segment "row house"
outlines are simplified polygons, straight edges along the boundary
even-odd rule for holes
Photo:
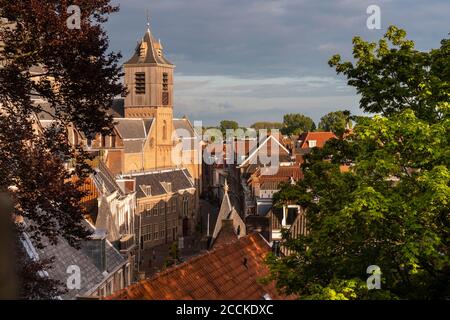
[[[139,239],[140,250],[150,249],[162,245],[172,243],[193,234],[199,219],[198,214],[198,200],[197,190],[193,179],[187,169],[176,169],[174,170],[161,170],[121,176],[122,179],[126,180],[125,189],[136,192],[136,215],[135,232]]]

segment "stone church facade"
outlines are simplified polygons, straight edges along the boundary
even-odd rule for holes
[[[165,58],[161,42],[156,40],[148,28],[138,45],[133,55],[124,65],[124,82],[128,92],[126,97],[115,100],[110,111],[115,123],[112,133],[108,136],[98,135],[92,139],[85,137],[73,128],[69,135],[70,141],[74,144],[85,144],[89,150],[97,155],[97,161],[101,161],[115,178],[124,194],[135,193],[136,202],[134,215],[136,247],[142,250],[170,243],[194,234],[199,220],[199,192],[201,188],[201,163],[194,160],[200,158],[201,154],[200,140],[189,120],[185,118],[177,119],[173,118],[174,65]],[[189,161],[178,163],[174,155]],[[185,146],[180,151],[180,145]]]

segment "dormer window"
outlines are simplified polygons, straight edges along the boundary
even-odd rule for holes
[[[136,94],[144,94],[146,93],[145,76],[145,72],[139,72],[135,73],[135,90]]]
[[[141,58],[145,58],[147,51],[148,47],[147,49],[147,43],[143,41],[142,42],[139,48],[139,55]]]
[[[162,181],[164,182],[160,182],[163,187],[166,191],[166,193],[171,193],[172,191],[172,183],[170,182],[166,182]]]
[[[143,186],[142,187],[142,188],[144,192],[146,195],[147,196],[151,196],[151,186],[145,185]]]
[[[317,143],[317,141],[315,140],[309,140],[308,143],[309,147],[312,148],[316,147]]]

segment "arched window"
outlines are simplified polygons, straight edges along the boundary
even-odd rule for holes
[[[163,120],[163,140],[167,140],[167,121],[165,120]]]

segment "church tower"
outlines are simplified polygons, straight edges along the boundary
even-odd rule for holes
[[[124,113],[125,118],[153,118],[155,122],[156,134],[156,144],[159,146],[164,146],[168,147],[172,145],[171,136],[173,129],[173,73],[175,66],[165,58],[161,41],[155,40],[148,26],[148,28],[144,36],[137,46],[134,54],[131,59],[124,64],[125,84],[128,90],[128,94],[125,98],[124,105]]]

